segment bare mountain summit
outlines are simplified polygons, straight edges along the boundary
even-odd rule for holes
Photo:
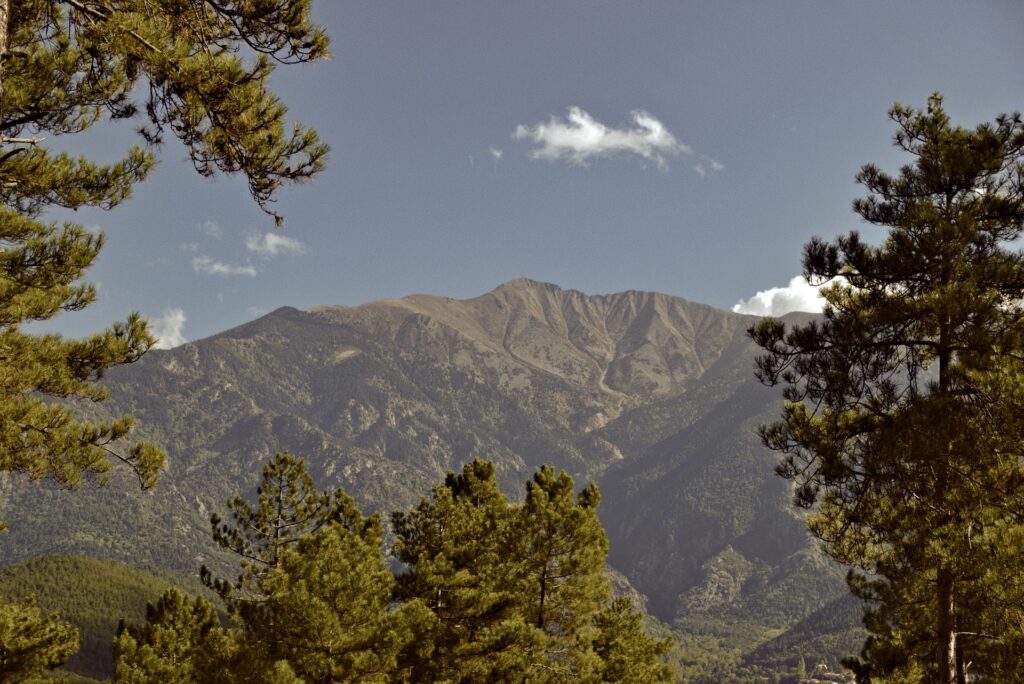
[[[77,552],[192,571],[202,562],[217,562],[206,520],[230,495],[253,487],[262,461],[279,449],[306,456],[322,485],[342,485],[368,510],[390,511],[414,503],[449,470],[476,456],[494,460],[505,486],[514,493],[541,463],[567,469],[578,481],[597,480],[603,492],[602,517],[610,534],[612,563],[650,598],[649,608],[663,619],[756,619],[772,630],[792,624],[843,591],[835,570],[812,550],[801,523],[789,510],[786,484],[773,474],[774,457],[760,446],[754,430],[777,413],[778,393],[759,386],[751,374],[755,351],[744,333],[753,319],[662,294],[635,291],[594,296],[523,278],[467,301],[419,295],[355,307],[283,308],[247,324],[173,350],[151,352],[140,362],[108,374],[109,411],[135,413],[142,430],[167,447],[171,465],[153,494],[137,494],[129,487],[106,490],[89,487],[72,495],[5,484],[11,528],[4,545],[7,562],[50,551]]]

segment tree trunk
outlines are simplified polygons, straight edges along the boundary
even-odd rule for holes
[[[8,34],[10,19],[10,0],[0,0],[0,115],[2,115],[3,107],[3,96],[4,70],[5,64],[8,58],[9,39]],[[0,136],[2,136],[2,129],[0,129]],[[0,116],[0,122],[2,122],[2,116]]]
[[[952,572],[947,567],[940,567],[937,572],[937,648],[938,680],[939,684],[953,684],[957,683],[955,613],[954,580]]]
[[[954,577],[952,570],[941,560],[937,569],[936,584],[936,658],[939,684],[956,684],[956,643]],[[938,394],[948,397],[950,389],[949,382],[949,367],[953,356],[949,348],[949,322],[948,317],[941,325],[938,354],[939,365]],[[952,458],[952,440],[947,449],[946,462],[942,463],[938,473],[937,492],[945,496],[949,475],[949,463],[948,459]],[[944,282],[949,280],[944,277]]]

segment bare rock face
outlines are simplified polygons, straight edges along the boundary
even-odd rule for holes
[[[786,485],[771,472],[775,457],[762,450],[754,430],[778,412],[778,393],[760,387],[751,373],[755,351],[744,334],[753,319],[662,294],[635,291],[595,296],[529,280],[515,280],[468,301],[418,295],[355,307],[283,308],[240,327],[167,351],[152,351],[140,363],[108,373],[109,413],[133,412],[142,430],[169,451],[170,467],[154,493],[138,494],[126,484],[67,493],[15,486],[5,490],[11,528],[3,546],[7,562],[49,551],[75,552],[193,570],[202,562],[217,562],[205,518],[234,493],[251,491],[264,460],[280,449],[306,457],[322,486],[342,486],[366,509],[385,512],[413,504],[452,469],[477,456],[494,461],[504,486],[517,497],[533,471],[546,462],[566,470],[580,482],[598,480],[603,494],[602,516],[611,541],[611,563],[649,598],[648,609],[667,620],[686,610],[754,601],[754,592],[771,590],[772,571],[809,547],[802,523],[789,512]],[[824,565],[826,593],[843,591]],[[743,571],[724,575],[718,558]]]

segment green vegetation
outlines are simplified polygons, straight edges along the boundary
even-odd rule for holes
[[[285,108],[267,87],[272,60],[304,63],[326,55],[327,37],[309,21],[309,1],[233,3],[121,0],[101,3],[51,0],[0,0],[0,293],[0,473],[23,473],[35,480],[46,478],[63,487],[76,488],[85,476],[104,480],[114,460],[127,464],[144,490],[153,486],[165,460],[165,453],[149,442],[126,442],[135,421],[128,415],[90,422],[74,411],[74,404],[102,402],[109,394],[97,381],[109,367],[136,362],[154,342],[137,313],[106,331],[81,340],[25,333],[23,326],[91,305],[97,290],[80,280],[103,246],[103,237],[76,224],[45,222],[45,212],[52,207],[112,209],[130,197],[133,186],[147,178],[155,163],[154,151],[168,131],[184,144],[198,173],[208,176],[218,172],[244,174],[254,201],[280,221],[267,207],[283,182],[304,180],[320,170],[327,150],[312,131],[297,125],[286,133]],[[0,605],[7,632],[3,638],[2,674],[6,680],[54,667],[77,647],[77,637],[61,620],[48,620],[31,604]],[[143,146],[133,146],[122,160],[106,165],[46,149],[45,140],[84,132],[105,120],[133,118],[142,111],[147,121],[140,130]],[[241,47],[257,56],[247,62],[238,55]]]
[[[11,603],[0,605],[0,678],[4,681],[17,680],[39,674],[63,664],[79,646],[78,634],[74,627],[55,615],[46,617],[30,598],[21,604]]]
[[[850,573],[850,589],[870,604],[865,623],[871,634],[855,667],[861,678],[926,671],[928,679],[947,684],[977,673],[1007,682],[1021,670],[1020,589],[1024,471],[1019,455],[1024,445],[1020,411],[1024,373],[1024,254],[1012,248],[1024,229],[1024,123],[1018,113],[968,130],[952,126],[937,94],[923,111],[896,104],[889,114],[898,126],[894,144],[914,158],[893,177],[868,164],[856,177],[870,194],[853,205],[866,221],[889,231],[880,247],[867,245],[855,231],[831,244],[815,238],[804,249],[804,274],[813,282],[838,281],[822,291],[827,303],[823,319],[790,328],[771,318],[752,327],[752,337],[766,352],[757,365],[761,381],[786,384],[784,419],[762,429],[765,445],[786,454],[778,473],[796,482],[796,505],[813,510],[809,527],[833,557],[862,571]]]
[[[32,599],[40,610],[47,614],[58,614],[76,628],[81,636],[81,648],[67,661],[66,668],[75,672],[97,678],[109,677],[112,673],[111,644],[121,620],[139,621],[145,618],[147,603],[154,602],[172,585],[198,594],[202,588],[197,578],[190,578],[166,571],[143,571],[112,562],[78,556],[45,556],[4,568],[0,573],[0,599],[18,603]]]
[[[204,577],[226,597],[235,626],[222,628],[211,605],[202,599],[190,600],[172,590],[147,610],[147,624],[123,630],[116,642],[115,682],[175,681],[465,681],[672,681],[672,671],[663,660],[672,642],[648,635],[641,616],[627,599],[614,600],[603,570],[607,545],[595,512],[599,497],[593,484],[576,493],[570,477],[545,466],[528,484],[525,504],[511,504],[498,488],[492,464],[476,460],[448,478],[412,512],[395,514],[397,554],[409,564],[396,583],[383,558],[380,519],[363,517],[342,492],[317,493],[302,461],[281,453],[266,466],[256,508],[232,500],[237,528],[212,519],[216,538],[241,556],[241,579],[234,585]]]
[[[101,250],[104,238],[70,222],[62,226],[42,220],[47,208],[114,207],[130,197],[132,187],[146,178],[156,162],[151,151],[168,131],[184,143],[198,172],[210,176],[216,171],[245,174],[253,198],[265,209],[282,182],[304,180],[320,170],[326,150],[312,131],[297,127],[285,134],[285,108],[267,88],[272,59],[288,62],[310,61],[326,54],[327,41],[321,30],[308,22],[309,2],[221,4],[124,0],[103,4],[39,0],[0,3],[0,177],[3,185],[0,238],[6,246],[0,256],[0,336],[5,351],[0,360],[4,382],[0,392],[0,471],[26,472],[34,479],[49,477],[66,486],[76,486],[84,474],[106,473],[112,457],[130,465],[144,488],[153,485],[165,456],[150,443],[123,444],[134,423],[129,415],[98,424],[79,421],[68,405],[47,402],[55,398],[102,401],[108,393],[95,382],[109,366],[134,362],[153,344],[143,320],[135,314],[105,332],[80,341],[23,333],[22,325],[84,308],[95,300],[95,289],[80,279]],[[44,140],[83,132],[106,119],[132,118],[144,110],[148,122],[140,131],[146,147],[134,146],[123,160],[106,166],[46,149]],[[236,52],[246,45],[259,55],[248,64]],[[143,103],[134,100],[142,92],[149,94]]]

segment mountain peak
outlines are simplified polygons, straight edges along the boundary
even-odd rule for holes
[[[520,277],[505,282],[499,285],[488,294],[531,291],[564,292],[577,292],[574,290],[565,290],[556,284],[543,281],[539,281],[526,277]]]

